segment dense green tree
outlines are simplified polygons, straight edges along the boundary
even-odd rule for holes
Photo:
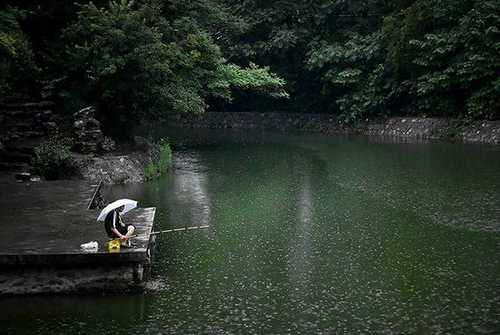
[[[373,117],[411,114],[460,117],[470,119],[499,118],[499,59],[500,2],[491,0],[377,0],[349,1],[332,0],[274,1],[248,0],[144,0],[116,2],[79,0],[75,2],[6,0],[8,4],[18,6],[26,15],[12,9],[1,8],[2,43],[1,47],[1,90],[19,91],[12,85],[17,77],[35,87],[41,77],[44,83],[59,82],[69,111],[84,104],[97,103],[103,116],[114,122],[148,117],[155,118],[169,112],[201,112],[212,106],[213,110],[272,110],[330,113],[349,123]],[[268,96],[286,96],[283,89],[290,93],[290,99],[272,99]],[[27,71],[36,74],[26,78]],[[12,53],[14,39],[16,52]],[[63,30],[65,39],[59,38]]]
[[[470,118],[496,118],[500,116],[500,4],[496,1],[476,1],[464,6],[459,7],[453,1],[443,1],[440,8],[433,8],[431,17],[433,24],[431,29],[422,37],[416,38],[409,41],[410,48],[414,50],[410,60],[415,69],[415,77],[411,78],[410,91],[418,100],[428,102],[424,107],[424,111],[437,110],[439,116],[459,112]],[[423,3],[430,12],[431,3],[427,1]]]
[[[223,50],[232,57],[242,60],[251,59],[270,66],[286,79],[291,96],[289,109],[300,111],[330,112],[349,122],[370,117],[403,114],[410,114],[483,118],[499,118],[498,80],[500,64],[498,51],[499,29],[498,14],[500,6],[499,1],[405,0],[391,2],[374,0],[351,2],[328,0],[258,2],[226,0],[226,5],[247,22],[244,32],[231,38]]]
[[[34,89],[36,89],[33,84],[35,81],[30,78],[37,77],[39,70],[33,59],[33,54],[30,43],[20,28],[19,21],[25,13],[12,7],[8,7],[0,12],[0,97],[5,97],[9,95],[22,95],[28,93]]]
[[[380,27],[382,20],[382,12],[386,6],[383,1],[372,1],[350,2],[331,0],[291,1],[241,1],[225,0],[226,4],[234,13],[247,22],[242,33],[235,36],[229,35],[226,41],[222,40],[223,49],[230,59],[243,63],[248,60],[268,65],[287,81],[287,88],[291,96],[289,103],[278,107],[299,112],[327,112],[338,113],[339,107],[335,101],[341,96],[341,92],[331,91],[325,83],[323,69],[310,62],[311,53],[317,47],[346,42],[351,34],[368,34]],[[273,101],[272,107],[277,106]]]
[[[92,3],[81,7],[77,21],[65,31],[68,54],[67,66],[74,87],[67,93],[69,97],[79,96],[78,104],[98,102],[101,113],[111,122],[134,121],[145,119],[161,119],[167,112],[203,112],[207,107],[206,98],[210,95],[230,100],[232,88],[251,89],[283,96],[287,95],[281,90],[284,82],[264,68],[253,67],[245,69],[233,64],[226,63],[219,48],[213,41],[212,37],[194,20],[189,17],[177,15],[172,19],[162,14],[169,9],[158,2],[148,2],[137,6],[133,1],[110,2],[109,7],[100,8]]]

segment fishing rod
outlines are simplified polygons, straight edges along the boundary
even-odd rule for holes
[[[159,231],[151,232],[150,235],[154,235],[166,233],[175,232],[185,231],[203,229],[211,227],[208,225],[203,225],[201,226],[196,226],[186,227],[180,228],[170,229]]]
[[[205,229],[211,227],[208,225],[203,225],[201,226],[196,226],[186,227],[180,228],[170,229],[159,231],[152,232],[148,235],[156,235],[166,233],[176,232],[185,231],[197,230],[201,229]],[[129,237],[131,238],[141,236],[136,234],[137,235],[133,235]]]

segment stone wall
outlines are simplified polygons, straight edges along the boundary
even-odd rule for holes
[[[338,122],[335,117],[327,114],[308,114],[286,113],[270,112],[272,113],[252,113],[248,112],[236,113],[228,113],[208,112],[200,115],[184,114],[171,116],[169,120],[170,124],[181,127],[194,128],[227,129],[259,129],[280,130],[284,131],[289,130],[295,130],[311,132],[341,132],[349,130],[343,124]]]
[[[144,284],[144,267],[139,263],[132,263],[121,265],[83,265],[79,264],[74,266],[34,266],[12,267],[4,267],[0,275],[0,295],[42,294],[53,293],[115,292],[120,292],[143,288]]]
[[[102,181],[107,184],[113,184],[136,183],[144,181],[144,171],[145,167],[150,161],[150,157],[149,153],[136,152],[128,155],[115,155],[93,156],[83,156],[76,159],[78,168],[78,172],[82,178],[92,183],[96,183]]]
[[[95,115],[96,109],[92,106],[81,109],[73,114],[73,125],[74,141],[73,150],[84,154],[102,152],[110,152],[116,150],[116,144],[112,139],[103,135],[101,128],[101,123],[97,120]]]
[[[371,123],[364,126],[361,132],[368,135],[376,135],[397,137],[421,139],[446,139],[457,140],[469,143],[477,143],[500,144],[500,121],[477,121],[469,124],[465,124],[457,120],[438,118],[424,118],[401,117],[397,118],[393,118],[377,123]]]
[[[58,123],[60,120],[54,112],[55,104],[48,101],[43,101],[36,103],[17,103],[0,105],[0,140],[6,143],[24,138],[42,137],[58,131]]]
[[[434,139],[445,139],[456,140],[471,143],[477,143],[500,144],[500,121],[481,121],[465,124],[457,120],[440,118],[406,117],[397,117],[384,120],[372,121],[353,126],[348,126],[339,121],[333,116],[326,114],[263,113],[220,113],[212,112],[199,115],[190,115],[186,114],[174,116],[169,120],[171,125],[180,127],[195,128],[226,129],[261,129],[287,131],[296,131],[329,133],[358,133],[367,135],[386,136],[411,140]]]
[[[477,121],[470,125],[471,126],[463,127],[458,129],[458,136],[466,142],[471,143],[481,143],[500,144],[500,121]]]
[[[51,135],[59,132],[62,121],[62,116],[55,114],[55,104],[48,101],[34,103],[20,103],[4,104],[0,105],[0,171],[25,172],[29,171],[32,158],[34,154],[34,146],[44,139]]]
[[[450,125],[448,120],[428,118],[392,118],[379,123],[370,123],[363,126],[362,133],[369,135],[374,135],[399,137],[435,139],[444,137],[448,130]]]

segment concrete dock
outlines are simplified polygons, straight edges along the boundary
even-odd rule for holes
[[[122,248],[117,252],[110,252],[107,247],[108,238],[104,229],[103,222],[97,222],[96,218],[100,210],[88,210],[88,205],[95,193],[95,185],[69,181],[14,184],[10,183],[0,184],[0,265],[3,269],[0,273],[0,294],[22,294],[64,292],[117,291],[141,288],[148,276],[151,265],[154,246],[154,237],[151,233],[153,229],[155,208],[136,208],[123,217],[124,221],[135,225],[137,237],[133,238],[134,248]],[[91,241],[98,241],[98,250],[84,251],[79,245]],[[116,199],[106,199],[112,201]]]

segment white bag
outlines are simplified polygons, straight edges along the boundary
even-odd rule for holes
[[[97,250],[98,248],[98,242],[96,241],[90,241],[92,242],[85,243],[80,245],[81,248],[85,250]]]

